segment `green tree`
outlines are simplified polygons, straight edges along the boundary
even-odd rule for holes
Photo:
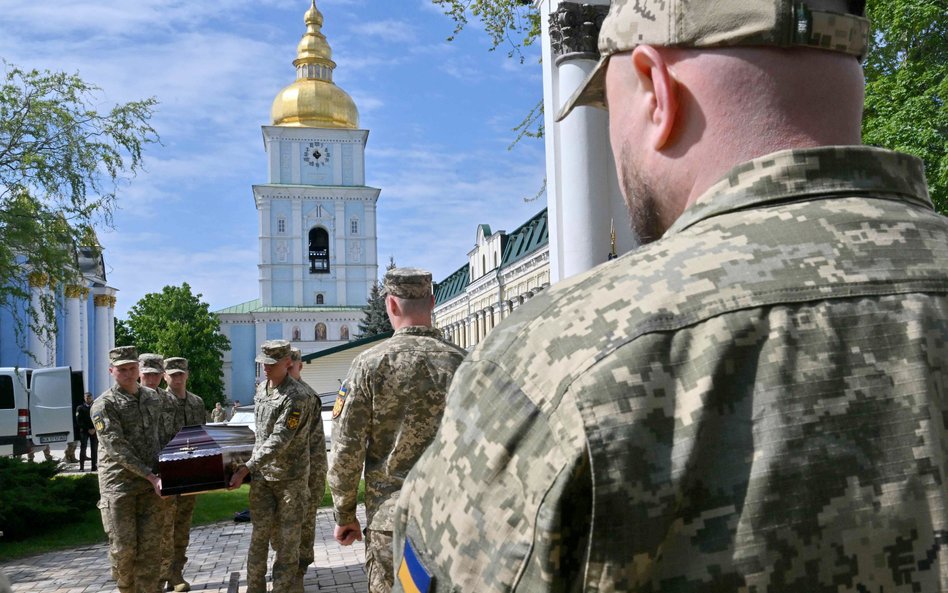
[[[366,304],[362,309],[364,316],[358,327],[359,333],[358,338],[365,338],[388,332],[392,332],[393,328],[387,314],[384,295],[383,297],[382,292],[383,284],[377,279],[372,288]],[[394,258],[390,256],[390,262],[386,268],[386,272],[396,267]]]
[[[97,224],[110,225],[118,185],[141,169],[143,146],[159,140],[149,122],[157,102],[154,98],[117,105],[109,110],[101,110],[100,89],[73,74],[21,69],[0,60],[0,246],[0,306],[12,312],[17,320],[16,329],[21,346],[26,327],[48,341],[55,330],[55,303],[60,287],[78,282],[77,246],[95,247],[93,227]],[[30,282],[53,286],[34,307],[30,300]],[[26,303],[25,317],[18,311]]]
[[[939,211],[948,215],[948,0],[867,0],[867,15],[872,23],[871,46],[865,63],[866,83],[863,142],[913,154],[924,160],[932,199]],[[431,0],[454,20],[455,28],[450,41],[469,23],[469,18],[478,18],[491,39],[491,51],[502,45],[508,47],[508,55],[523,60],[522,48],[532,45],[540,34],[540,15],[532,3],[519,0]],[[540,137],[544,134],[541,101],[514,130],[517,134],[514,144],[524,136]]]
[[[136,345],[140,353],[151,352],[158,353],[166,357],[183,357],[188,359],[190,367],[188,389],[202,397],[208,410],[217,402],[224,402],[223,369],[223,353],[231,349],[229,340],[219,332],[219,321],[217,316],[209,310],[209,305],[200,300],[201,294],[194,295],[186,282],[179,286],[165,286],[160,293],[148,293],[130,309],[127,321],[118,322],[128,328],[121,331],[116,325],[116,345]]]
[[[876,145],[913,154],[924,161],[932,199],[940,213],[948,214],[948,94],[948,2],[944,0],[868,0],[867,13],[873,25],[872,44],[865,66],[866,78],[866,103],[864,115],[863,139],[866,144]]]

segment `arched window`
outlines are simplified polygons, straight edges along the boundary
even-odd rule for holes
[[[294,326],[292,330],[292,341],[300,341],[301,337],[301,334],[300,329],[298,326]]]
[[[324,295],[321,293],[317,293],[316,296],[316,304],[319,305],[323,305],[324,303]]]
[[[349,330],[348,326],[344,325],[340,327],[340,340],[344,341],[348,341],[349,339]]]
[[[315,341],[325,341],[327,338],[327,330],[326,325],[322,323],[318,323],[315,327]]]
[[[359,218],[354,217],[350,219],[350,235],[358,235],[359,231]]]
[[[286,232],[286,220],[285,218],[281,216],[277,221],[277,229],[278,233],[283,234]]]
[[[330,273],[330,268],[329,235],[325,228],[315,227],[309,231],[309,247],[310,273]]]

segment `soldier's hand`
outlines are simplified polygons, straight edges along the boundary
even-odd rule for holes
[[[355,520],[354,522],[343,525],[337,525],[334,529],[334,537],[338,543],[344,546],[349,546],[355,541],[362,541],[362,536],[361,527],[359,521]]]
[[[232,476],[230,482],[228,486],[228,490],[233,490],[241,486],[244,480],[249,473],[249,469],[244,465],[241,465],[238,469]]]
[[[160,497],[162,496],[161,489],[161,478],[154,474],[148,474],[147,478],[152,485],[157,495]]]

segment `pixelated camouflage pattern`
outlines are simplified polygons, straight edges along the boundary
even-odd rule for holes
[[[211,422],[225,422],[226,418],[225,412],[223,408],[214,408],[211,412]]]
[[[860,16],[807,9],[805,2],[791,2],[786,0],[654,0],[613,0],[599,33],[600,61],[584,82],[563,105],[556,117],[556,121],[564,119],[575,106],[595,106],[605,109],[605,76],[609,57],[613,54],[631,50],[640,44],[704,48],[738,46],[808,47],[843,52],[862,59],[868,51],[870,21]]]
[[[161,539],[161,573],[163,580],[167,580],[174,586],[186,582],[183,575],[184,568],[188,559],[186,553],[190,540],[190,528],[197,497],[179,495],[166,498],[166,511],[165,526]]]
[[[393,553],[392,549],[393,541],[392,531],[379,531],[370,529],[366,531],[365,542],[365,570],[369,593],[391,593],[394,580]]]
[[[313,404],[305,388],[288,374],[278,387],[270,387],[268,380],[259,385],[254,398],[256,431],[254,449],[250,460],[246,464],[254,479],[277,480],[304,479],[308,477],[310,431],[309,422],[312,412]]]
[[[136,491],[153,488],[145,476],[156,471],[164,427],[162,416],[162,405],[156,392],[141,385],[137,394],[129,394],[116,384],[99,396],[92,405],[90,413],[97,432],[99,446],[98,457],[98,474],[100,493]]]
[[[312,401],[313,409],[313,414],[309,423],[310,427],[309,456],[310,454],[308,486],[310,497],[302,522],[300,540],[300,552],[299,561],[301,569],[305,570],[314,560],[315,528],[317,511],[324,495],[326,484],[326,477],[328,466],[324,428],[321,415],[321,401],[318,395],[305,381],[298,381],[306,390]]]
[[[443,340],[439,330],[424,326],[410,326],[397,329],[391,338],[359,355],[353,362],[345,382],[348,392],[341,414],[334,421],[328,479],[334,502],[337,523],[343,525],[355,521],[357,488],[364,469],[367,528],[391,532],[395,503],[404,478],[431,440],[438,428],[444,408],[445,395],[455,372],[466,352]]]
[[[829,592],[864,591],[891,593],[948,590],[948,530],[943,479],[948,451],[948,221],[931,210],[920,161],[912,157],[862,146],[778,152],[738,166],[700,198],[660,240],[541,293],[492,331],[457,371],[441,430],[403,485],[396,521],[396,567],[407,534],[441,591]]]
[[[175,408],[175,418],[174,422],[175,434],[185,426],[189,426],[202,425],[206,424],[207,412],[202,398],[187,390],[184,398],[179,398],[169,390],[168,393],[172,397]]]
[[[383,295],[389,295],[405,299],[418,299],[432,296],[432,276],[429,271],[418,268],[405,267],[388,270],[383,280]]]
[[[103,495],[97,504],[102,517],[103,527],[109,540],[109,554],[113,577],[119,593],[153,593],[159,591],[160,545],[163,508],[162,500],[146,481],[148,488],[136,491],[108,492]]]
[[[249,499],[252,522],[251,540],[248,552],[246,593],[267,593],[266,582],[267,557],[271,544],[275,552],[272,576],[273,592],[290,593],[303,593],[303,584],[298,565],[299,557],[300,525],[309,497],[307,480],[305,476],[299,478],[280,480],[255,480],[251,482]]]
[[[174,437],[180,428],[177,426],[176,417],[176,412],[177,406],[174,396],[164,389],[158,386],[155,391],[161,404],[162,424],[162,428],[160,438],[160,443],[162,450]]]

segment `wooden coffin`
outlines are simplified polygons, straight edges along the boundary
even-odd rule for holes
[[[251,458],[255,439],[253,431],[247,426],[216,425],[212,426],[188,426],[181,429],[159,455],[159,472],[162,482],[162,495],[191,494],[226,488],[233,474],[239,466]]]

